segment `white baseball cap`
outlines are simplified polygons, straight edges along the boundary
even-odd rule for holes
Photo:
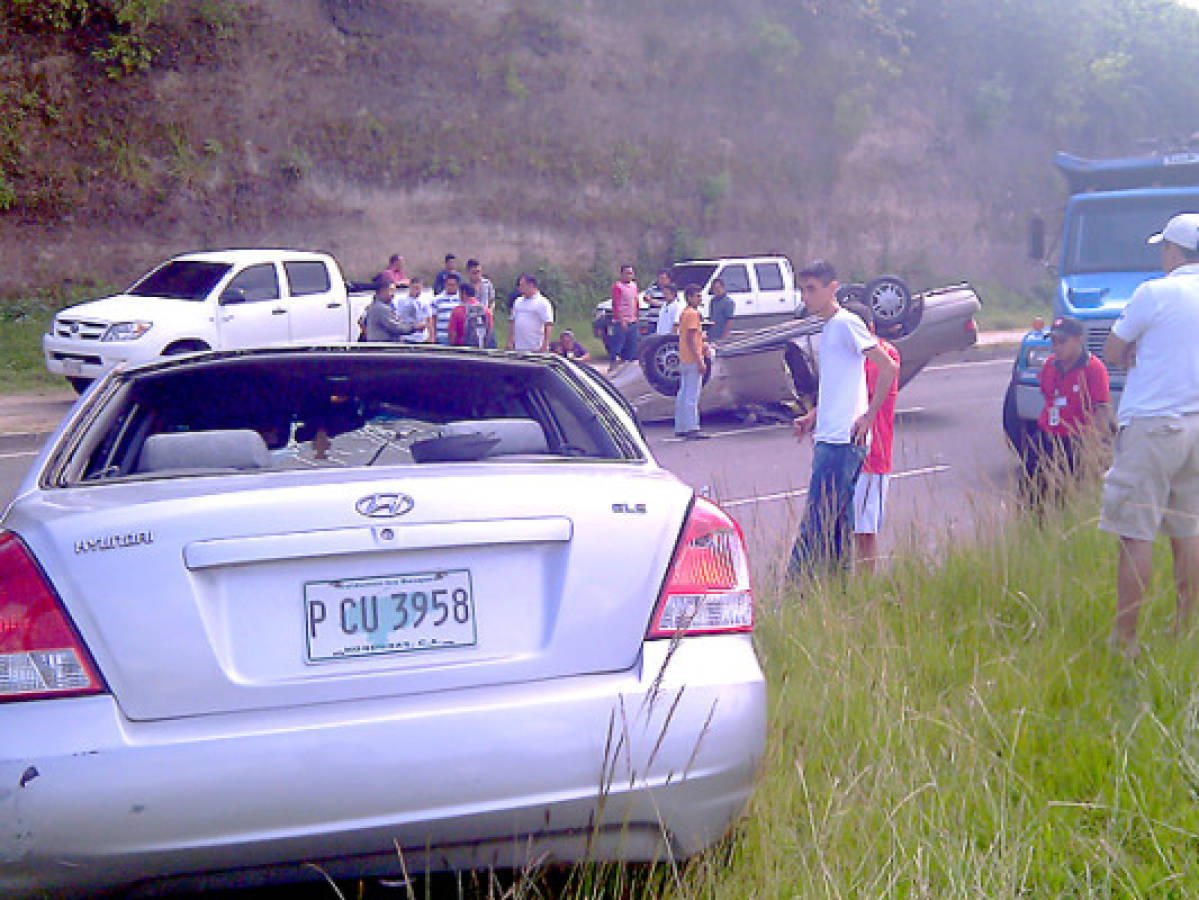
[[[1149,237],[1146,243],[1155,244],[1166,241],[1191,251],[1199,250],[1199,213],[1181,213],[1170,219],[1162,231]]]

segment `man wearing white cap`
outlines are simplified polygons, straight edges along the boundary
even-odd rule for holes
[[[1127,367],[1128,373],[1118,412],[1118,428],[1113,465],[1105,477],[1100,528],[1118,535],[1121,541],[1113,644],[1128,658],[1137,656],[1137,618],[1152,571],[1152,544],[1159,529],[1170,537],[1177,599],[1174,627],[1180,631],[1188,622],[1199,587],[1199,352],[1199,212],[1175,215],[1161,232],[1148,238],[1150,244],[1159,244],[1164,277],[1148,281],[1137,287],[1107,339],[1103,353],[1109,365]]]

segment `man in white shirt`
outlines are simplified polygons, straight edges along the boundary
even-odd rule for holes
[[[674,333],[678,321],[679,315],[686,304],[683,298],[677,296],[677,290],[673,284],[666,284],[661,287],[662,297],[656,328],[656,335],[669,335]]]
[[[1114,647],[1129,659],[1137,656],[1137,618],[1152,571],[1152,545],[1159,529],[1170,537],[1177,597],[1174,625],[1179,632],[1188,624],[1199,587],[1199,355],[1195,349],[1199,344],[1199,213],[1185,213],[1172,217],[1163,230],[1147,239],[1150,244],[1160,244],[1161,264],[1166,276],[1142,283],[1134,292],[1105,341],[1104,356],[1109,365],[1128,367],[1128,373],[1118,409],[1118,431],[1112,468],[1106,473],[1099,527],[1120,537],[1116,619],[1112,637]]]
[[[793,421],[793,428],[797,438],[811,433],[815,442],[810,483],[805,513],[788,567],[789,578],[811,573],[817,565],[844,566],[852,538],[852,499],[856,480],[867,452],[867,443],[871,428],[897,374],[898,367],[858,317],[840,307],[836,297],[838,285],[834,268],[827,261],[815,261],[799,272],[797,278],[807,313],[821,316],[826,321],[820,339],[817,407]],[[864,363],[868,357],[880,370],[875,395],[868,400]]]
[[[548,351],[553,324],[553,309],[549,301],[540,294],[536,278],[532,274],[521,274],[518,284],[520,294],[513,302],[507,348],[517,350]]]

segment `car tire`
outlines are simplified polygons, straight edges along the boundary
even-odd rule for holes
[[[1002,410],[1002,427],[1010,445],[1023,462],[1030,451],[1030,439],[1036,428],[1036,424],[1022,419],[1018,415],[1015,389],[1015,384],[1009,384],[1004,399]]]
[[[67,379],[70,385],[77,395],[82,395],[90,385],[92,383],[92,379],[80,377],[69,377],[68,375]]]
[[[654,335],[644,339],[638,352],[638,360],[646,379],[653,388],[661,394],[672,397],[677,395],[680,383],[679,364],[679,340],[677,335]],[[701,384],[707,384],[712,373],[711,357],[705,371]]]
[[[906,334],[915,328],[923,311],[923,302],[915,302],[907,285],[899,278],[892,276],[884,276],[870,281],[865,290],[865,301],[870,308],[874,317],[876,329],[881,332],[891,330],[897,325],[901,326]]]

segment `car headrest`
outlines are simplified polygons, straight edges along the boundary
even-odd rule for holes
[[[227,429],[192,432],[162,433],[150,436],[143,445],[137,467],[139,473],[156,472],[175,469],[204,469],[208,468],[241,470],[263,468],[269,466],[270,456],[264,440],[256,431],[249,429]]]

